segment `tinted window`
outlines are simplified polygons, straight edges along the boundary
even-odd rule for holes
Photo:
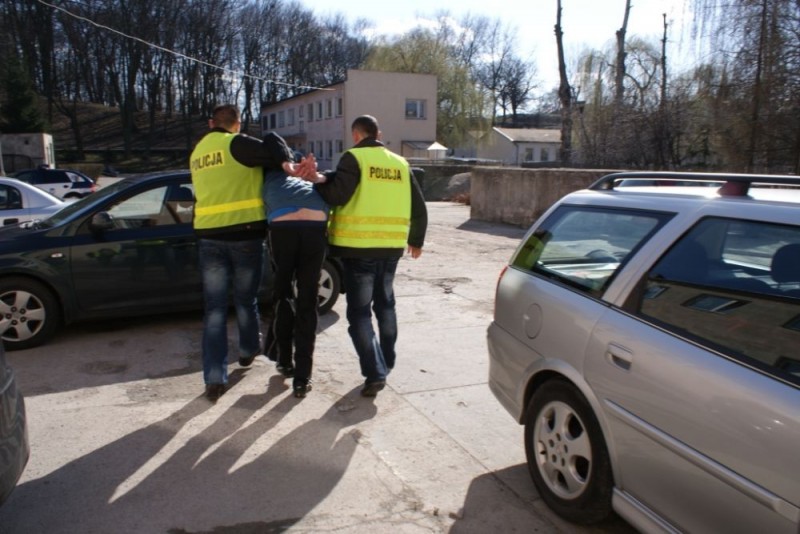
[[[151,189],[121,201],[113,205],[107,210],[113,219],[115,228],[124,229],[191,223],[193,208],[193,192],[190,184],[180,185],[176,184]]]
[[[534,272],[565,283],[598,296],[603,292],[617,271],[637,248],[669,218],[669,214],[631,210],[609,209],[569,206],[562,206],[547,219],[522,245],[512,261],[512,266]]]
[[[163,224],[175,224],[174,219],[160,216],[166,212],[165,202],[167,187],[159,187],[136,195],[111,206],[108,212],[113,218],[115,227],[120,229],[156,226]]]
[[[78,184],[83,187],[87,187],[91,186],[93,182],[88,177],[72,172],[67,172],[66,174],[69,179],[74,183]]]
[[[635,312],[664,326],[675,333],[692,339],[783,379],[800,384],[800,357],[796,354],[800,343],[800,227],[715,218],[709,218],[700,222],[667,252],[646,277],[633,305]]]
[[[22,208],[22,202],[20,193],[17,188],[6,185],[0,185],[0,210],[16,210]]]
[[[41,172],[36,176],[36,183],[41,184],[52,184],[65,183],[70,181],[66,175],[63,171],[47,171]]]
[[[14,177],[19,180],[30,184],[33,177],[33,171],[22,171],[18,173],[14,176]]]

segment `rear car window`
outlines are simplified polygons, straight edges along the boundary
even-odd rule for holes
[[[31,183],[33,176],[33,172],[31,171],[23,171],[14,175],[15,179],[28,183]]]
[[[661,325],[679,335],[686,337],[783,380],[800,385],[800,356],[796,353],[800,343],[800,226],[785,225],[720,218],[705,218],[696,225],[667,251],[646,276],[642,283],[642,290],[635,295],[634,312]]]
[[[66,172],[66,175],[70,181],[82,187],[90,187],[93,182],[89,178],[73,172]]]
[[[512,261],[512,266],[548,277],[598,297],[603,293],[615,274],[631,255],[637,249],[670,218],[672,214],[645,211],[565,205],[560,207],[530,235],[520,247]]]
[[[17,188],[6,185],[0,185],[0,210],[17,210],[22,208],[22,200],[20,192]]]
[[[38,174],[36,178],[38,184],[50,184],[69,183],[70,181],[65,172],[61,171],[46,171]]]

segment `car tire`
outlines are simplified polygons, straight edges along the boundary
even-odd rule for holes
[[[541,497],[552,510],[566,520],[585,525],[598,523],[610,517],[612,513],[611,501],[613,486],[613,478],[607,448],[597,420],[584,396],[572,385],[562,380],[552,380],[539,387],[531,399],[525,417],[525,443],[527,462],[532,479]]]
[[[318,303],[318,308],[319,314],[324,314],[331,310],[335,304],[341,292],[341,277],[339,271],[331,261],[326,259],[322,266],[320,277]]]
[[[9,277],[0,281],[0,329],[4,346],[8,351],[32,348],[43,344],[53,337],[61,323],[61,314],[57,299],[47,287],[36,281],[21,277]]]

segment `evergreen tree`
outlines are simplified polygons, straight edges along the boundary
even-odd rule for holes
[[[29,76],[18,60],[9,58],[5,71],[5,81],[4,86],[5,98],[0,108],[0,129],[4,133],[39,133],[45,130],[46,124],[38,105],[38,99]]]

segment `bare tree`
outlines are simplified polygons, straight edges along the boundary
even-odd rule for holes
[[[626,38],[627,28],[631,7],[631,0],[625,0],[625,8],[622,27],[616,33],[616,42],[617,50],[615,72],[615,103],[618,108],[622,107],[624,96],[626,69]]]
[[[560,84],[559,85],[558,94],[561,107],[560,111],[562,123],[561,130],[561,139],[560,160],[563,166],[570,166],[572,162],[572,112],[573,94],[567,74],[563,43],[563,32],[561,22],[562,9],[561,0],[557,0],[557,13],[556,24],[554,30],[556,35],[558,59]]]
[[[743,170],[752,171],[763,169],[795,169],[800,158],[800,132],[796,126],[798,117],[796,44],[798,40],[798,20],[800,16],[800,5],[794,0],[733,0],[722,6],[710,0],[693,0],[696,13],[696,31],[708,40],[715,63],[723,66],[729,74],[728,98],[718,110],[725,115],[726,128],[718,132],[730,146],[737,146],[736,150],[729,152],[732,165],[739,165]],[[792,132],[788,138],[783,132]],[[742,122],[739,117],[748,117]]]
[[[505,68],[502,73],[502,79],[500,96],[501,106],[505,114],[507,107],[511,112],[512,124],[516,124],[518,113],[530,99],[532,90],[536,87],[534,80],[535,74],[535,66],[517,57],[511,57],[507,62]]]

